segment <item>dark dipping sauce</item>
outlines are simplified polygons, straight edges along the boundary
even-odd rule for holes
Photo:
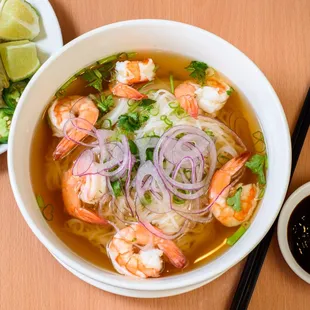
[[[288,225],[288,241],[291,252],[296,261],[304,270],[310,274],[310,195],[301,201],[296,207],[292,213]]]

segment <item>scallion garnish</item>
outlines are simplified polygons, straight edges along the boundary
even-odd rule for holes
[[[242,236],[245,233],[249,226],[249,222],[244,222],[233,235],[228,238],[227,239],[226,243],[231,246],[233,246]]]

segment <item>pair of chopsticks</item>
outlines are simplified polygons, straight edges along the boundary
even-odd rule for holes
[[[277,224],[277,219],[267,234],[260,243],[249,255],[247,260],[238,285],[230,308],[232,310],[246,310],[249,304],[265,258]],[[309,89],[306,98],[296,124],[292,137],[292,156],[291,179],[294,172],[305,140],[310,123],[310,87]]]

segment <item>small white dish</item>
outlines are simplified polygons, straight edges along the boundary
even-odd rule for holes
[[[310,274],[308,273],[302,268],[298,264],[293,256],[289,247],[288,240],[287,230],[289,221],[292,213],[297,205],[305,198],[310,195],[310,181],[297,189],[287,200],[282,209],[279,219],[277,229],[278,240],[281,252],[285,260],[292,270],[302,279],[306,282],[310,284]]]
[[[57,50],[63,46],[63,41],[60,27],[57,18],[53,9],[51,5],[48,0],[26,0],[40,13],[40,34],[36,37],[34,41],[37,46],[38,54],[41,64],[42,64]],[[0,144],[0,154],[6,152],[8,148],[8,144]]]

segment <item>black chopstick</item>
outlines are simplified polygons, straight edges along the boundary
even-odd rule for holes
[[[277,218],[274,224],[260,243],[249,255],[245,265],[230,307],[231,310],[244,310],[248,308],[259,274],[265,258],[275,230],[277,222]],[[291,178],[292,178],[294,172],[305,140],[310,123],[310,87],[309,89],[292,135],[292,155]]]

